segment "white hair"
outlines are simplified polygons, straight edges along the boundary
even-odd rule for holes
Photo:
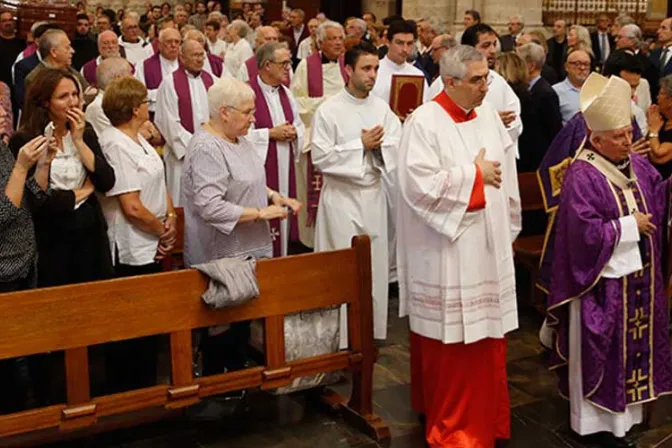
[[[434,16],[430,16],[432,17],[426,17],[421,20],[421,21],[426,22],[429,26],[429,28],[434,34],[439,35],[443,34],[445,30],[445,28],[438,18]]]
[[[101,41],[105,36],[110,34],[117,38],[117,36],[115,32],[111,30],[106,30],[98,35],[97,42],[99,46],[101,42]]]
[[[365,34],[367,30],[367,26],[366,22],[362,19],[358,18],[354,18],[350,20],[350,23],[352,23],[359,28],[363,35],[364,34]]]
[[[321,43],[325,41],[327,36],[327,30],[330,28],[334,28],[340,30],[344,37],[345,33],[343,26],[339,23],[331,20],[326,20],[318,26],[316,33],[317,41]]]
[[[624,14],[619,14],[614,20],[618,25],[622,27],[631,24],[635,24],[635,20],[631,16]]]
[[[112,81],[118,78],[132,75],[131,67],[126,59],[119,57],[111,57],[102,61],[96,68],[96,76],[97,84],[100,89],[105,90]]]
[[[621,30],[624,30],[627,34],[627,36],[635,41],[638,46],[642,40],[642,33],[640,27],[635,24],[628,24],[621,27]]]
[[[457,79],[462,79],[466,76],[468,71],[467,66],[467,62],[480,62],[485,61],[485,57],[473,47],[468,45],[458,45],[445,52],[440,61],[440,74],[442,78],[449,77]]]
[[[509,20],[516,20],[520,22],[521,28],[521,29],[523,28],[525,24],[524,17],[521,15],[512,15]]]
[[[254,100],[255,96],[254,92],[248,84],[230,77],[222,77],[214,83],[208,91],[208,103],[210,118],[214,119],[218,117],[222,107],[229,107],[238,108],[245,102]]]
[[[523,45],[517,49],[518,55],[527,63],[534,63],[537,69],[542,69],[545,63],[546,55],[544,49],[541,45],[534,43],[529,43],[524,45]]]
[[[247,36],[250,32],[251,31],[249,26],[245,21],[238,19],[233,21],[228,25],[227,29],[231,29],[235,26],[238,30],[238,35],[242,38],[246,38]]]

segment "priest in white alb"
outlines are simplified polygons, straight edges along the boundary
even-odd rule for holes
[[[345,53],[345,67],[349,78],[347,86],[339,93],[326,100],[318,109],[314,118],[311,151],[313,163],[323,174],[324,183],[319,203],[315,237],[315,251],[328,251],[348,248],[354,235],[367,234],[371,237],[374,323],[374,338],[384,340],[387,334],[388,292],[388,257],[395,254],[388,254],[388,204],[382,178],[384,173],[393,173],[396,168],[397,151],[402,132],[401,123],[384,100],[370,94],[375,83],[379,65],[378,51],[370,43],[362,42]],[[341,314],[340,347],[347,348],[347,315],[343,306]]]
[[[157,96],[157,108],[155,118],[155,123],[166,140],[166,145],[164,149],[164,160],[166,167],[166,178],[168,190],[176,207],[181,204],[181,180],[183,160],[190,140],[194,133],[209,117],[207,90],[213,85],[213,77],[203,69],[205,51],[202,45],[194,40],[186,40],[181,47],[181,66],[176,70],[160,85]]]
[[[248,135],[265,165],[267,186],[285,198],[296,198],[296,165],[295,161],[303,147],[304,126],[298,113],[296,102],[290,90],[283,83],[288,77],[292,62],[291,53],[282,43],[263,44],[257,49],[256,56],[258,67],[258,75],[248,83],[255,93],[255,120],[254,129]],[[270,230],[273,243],[274,256],[287,256],[290,241],[298,243],[298,222],[294,214],[288,220],[270,220]]]
[[[310,248],[314,247],[314,227],[317,211],[322,180],[320,173],[315,170],[309,155],[310,147],[311,123],[317,108],[328,98],[342,91],[346,81],[346,76],[343,58],[345,48],[344,44],[345,34],[341,24],[328,20],[319,25],[317,32],[317,39],[320,50],[300,62],[292,79],[291,90],[295,97],[299,108],[299,114],[305,126],[307,137],[304,141],[304,147],[297,168],[297,199],[305,205],[299,214],[299,235],[302,244]]]
[[[137,65],[135,69],[135,77],[145,85],[148,91],[148,95],[150,116],[154,115],[156,111],[157,91],[163,80],[168,78],[179,66],[179,57],[181,41],[181,35],[175,28],[163,28],[159,34],[159,51]]]
[[[518,327],[512,244],[520,230],[521,214],[513,144],[496,110],[484,100],[488,90],[488,68],[485,58],[472,47],[460,45],[447,51],[440,62],[445,89],[431,101],[418,108],[405,123],[398,161],[398,216],[397,220],[400,316],[409,316],[411,346],[411,391],[413,408],[426,416],[425,439],[430,447],[494,447],[496,439],[510,439],[510,416],[506,370],[506,334]]]

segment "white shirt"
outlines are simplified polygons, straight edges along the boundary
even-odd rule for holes
[[[159,54],[159,58],[160,62],[162,79],[166,79],[170,75],[179,67],[179,59],[177,58],[171,61]],[[152,113],[156,111],[156,105],[158,88],[154,89],[148,89],[149,109]],[[145,86],[147,85],[144,70],[144,61],[135,66],[135,78],[142,82]]]
[[[132,43],[124,41],[122,36],[119,37],[119,45],[125,48],[126,59],[130,63],[136,66],[147,58],[153,55],[153,48],[151,44],[146,43],[143,39],[139,38],[137,43]]]
[[[79,152],[72,140],[71,132],[68,132],[62,139],[63,146],[62,151],[58,149],[56,156],[51,165],[50,177],[49,180],[50,188],[57,190],[75,190],[82,187],[87,176],[87,172],[81,160]],[[86,199],[74,205],[77,210]]]
[[[214,43],[209,40],[207,42],[211,53],[222,58],[223,60],[227,49],[227,43],[220,39],[217,39]]]
[[[254,55],[252,48],[248,41],[244,39],[240,39],[236,44],[232,43],[227,46],[227,48],[224,60],[225,65],[233,77],[237,77],[238,72],[245,61]]]
[[[390,93],[392,80],[392,76],[396,74],[403,75],[421,76],[424,80],[423,99],[423,103],[433,99],[429,94],[429,87],[422,71],[410,64],[406,62],[400,65],[392,62],[387,56],[380,61],[380,66],[376,82],[371,93],[372,94],[382,99],[389,104],[390,100]]]
[[[293,124],[297,132],[297,138],[293,143],[276,141],[276,147],[278,170],[278,189],[280,194],[285,197],[290,197],[289,187],[290,183],[290,165],[295,163],[303,145],[305,129],[298,113],[298,108],[295,100],[290,90],[286,86],[273,87],[263,82],[258,75],[257,80],[262,91],[274,126],[283,125],[286,121],[280,98],[279,89],[284,89],[288,97],[294,116]],[[249,138],[254,145],[261,160],[266,162],[270,140],[270,134],[269,129],[255,129],[250,131]],[[286,257],[289,238],[288,226],[289,220],[282,220],[280,224],[280,229],[272,229],[280,232],[281,242],[281,254]]]
[[[609,44],[609,36],[608,32],[603,32],[598,30],[597,32],[598,46],[601,52],[601,61],[603,62],[607,60],[610,54],[611,50]]]
[[[298,44],[299,43],[300,43],[301,36],[303,33],[305,26],[304,24],[301,24],[300,28],[292,28],[293,32],[294,42]]]
[[[312,43],[312,39],[310,36],[301,41],[301,42],[298,47],[297,54],[298,59],[304,59],[311,55],[312,53],[312,46],[311,41]]]
[[[94,100],[87,106],[85,113],[85,120],[92,125],[99,138],[100,138],[106,129],[112,126],[110,120],[105,114],[102,108],[102,100],[104,95],[104,91],[99,89],[98,93]]]
[[[140,201],[146,209],[161,221],[165,219],[167,208],[167,194],[163,162],[151,145],[140,134],[138,137],[140,144],[118,129],[111,127],[104,131],[100,139],[102,150],[111,167],[114,169],[116,178],[113,188],[106,193],[106,198],[103,202],[112,254],[118,251],[118,263],[136,266],[146,265],[152,263],[156,254],[160,237],[140,230],[129,221],[122,211],[117,196],[131,192],[139,192]]]

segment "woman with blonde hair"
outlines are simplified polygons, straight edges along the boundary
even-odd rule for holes
[[[528,90],[529,84],[527,67],[524,61],[514,52],[508,52],[500,55],[497,60],[496,70],[508,83],[522,102],[524,97],[529,96],[529,92]]]
[[[567,55],[572,51],[581,50],[585,51],[590,57],[591,61],[591,72],[595,70],[596,66],[596,60],[592,48],[592,44],[589,31],[586,27],[579,25],[572,25],[569,30],[567,38]]]

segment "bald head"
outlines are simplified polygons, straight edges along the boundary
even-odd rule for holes
[[[102,60],[119,55],[119,45],[117,35],[113,31],[109,30],[103,32],[99,34],[98,39],[98,49]]]
[[[265,44],[270,43],[277,43],[279,40],[279,34],[277,30],[273,27],[269,26],[262,26],[256,31],[255,47],[258,48]]]
[[[165,28],[159,32],[159,51],[162,57],[173,62],[178,58],[181,44],[181,36],[178,30],[171,28]]]
[[[197,30],[189,30],[189,31],[185,33],[184,38],[185,42],[187,40],[194,40],[198,42],[199,42],[204,48],[206,43],[206,39],[205,35],[201,32]]]
[[[184,66],[187,71],[195,75],[197,75],[202,69],[204,64],[205,54],[204,46],[199,41],[192,39],[185,39],[182,45],[181,52],[181,59]]]
[[[123,58],[116,56],[104,60],[97,66],[96,71],[97,85],[100,89],[105,90],[109,84],[111,82],[115,79],[127,76],[131,76],[132,72],[130,64]]]

